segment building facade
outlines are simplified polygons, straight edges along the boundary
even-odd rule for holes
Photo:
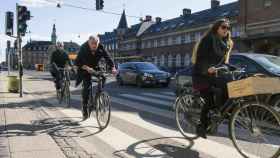
[[[23,52],[23,65],[25,69],[34,69],[38,66],[36,65],[43,65],[43,66],[45,70],[48,66],[51,54],[54,47],[57,41],[56,30],[55,24],[54,26],[53,24],[53,29],[51,37],[51,41],[30,41],[24,46],[22,50]],[[70,55],[77,54],[79,50],[80,46],[76,43],[71,41],[69,42],[63,42],[65,51]]]
[[[280,9],[279,11],[280,4],[280,0],[240,0],[240,24],[242,28],[242,40],[247,49],[252,50],[256,52],[272,54],[276,55],[280,55]]]
[[[209,0],[209,9],[203,10],[198,12],[192,13],[191,9],[184,8],[181,15],[175,18],[163,21],[160,17],[156,17],[153,21],[152,16],[148,16],[139,23],[131,26],[132,27],[119,27],[112,32],[106,34],[112,34],[116,40],[117,46],[115,51],[119,58],[141,57],[143,60],[152,62],[161,67],[167,68],[172,71],[189,65],[191,60],[192,51],[195,44],[216,20],[223,18],[228,18],[231,22],[231,30],[234,43],[234,47],[233,52],[246,52],[250,51],[254,52],[271,53],[277,54],[279,51],[280,9],[279,11],[280,1],[278,0],[241,0],[223,5],[220,5],[220,0]],[[125,11],[121,18],[120,23],[125,23]],[[107,40],[106,36],[102,35],[102,42]],[[106,46],[108,44],[104,42]]]

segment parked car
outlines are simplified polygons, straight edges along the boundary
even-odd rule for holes
[[[119,65],[118,72],[116,78],[117,81],[119,85],[130,84],[135,84],[139,87],[142,87],[146,85],[161,85],[165,87],[168,87],[170,80],[171,76],[170,73],[163,71],[159,70],[159,68],[153,64],[148,62],[128,62]]]
[[[8,67],[1,66],[1,68],[0,66],[1,71],[8,71]]]
[[[249,74],[261,73],[267,76],[276,77],[280,77],[280,57],[276,56],[263,54],[249,53],[234,53],[236,54],[232,54],[230,60],[230,64],[235,65],[235,66],[245,68],[246,73]],[[191,68],[187,68],[182,71],[177,73],[176,78],[176,95],[179,95],[183,85],[188,84],[191,80]],[[280,95],[278,94],[274,94],[276,95],[272,96],[269,102],[274,106],[276,107],[276,110],[280,112]]]

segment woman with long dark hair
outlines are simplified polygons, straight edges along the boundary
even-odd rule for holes
[[[210,87],[214,86],[220,90],[220,93],[214,95],[218,96],[217,97],[216,104],[220,106],[226,101],[227,97],[226,79],[220,78],[215,77],[216,70],[214,66],[227,63],[229,62],[230,53],[233,47],[233,42],[231,38],[230,27],[230,23],[228,19],[220,19],[214,23],[210,29],[204,34],[200,41],[196,44],[194,48],[192,57],[193,71],[192,77],[193,83],[193,88],[199,91],[203,98],[205,99],[206,103],[202,109],[200,120],[201,122],[197,129],[197,132],[199,136],[206,138],[206,129],[208,125],[208,113],[211,106],[213,95],[211,91],[210,92]]]

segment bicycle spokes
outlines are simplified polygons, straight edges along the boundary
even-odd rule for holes
[[[97,103],[97,108],[96,110],[97,120],[100,127],[103,128],[107,127],[108,124],[110,119],[110,99],[108,95],[104,93],[102,93],[98,96]]]
[[[255,156],[265,158],[277,158],[280,154],[280,121],[278,115],[270,108],[265,105],[259,104],[249,104],[242,107],[234,113],[231,124],[231,134],[235,145],[244,157],[251,157]]]

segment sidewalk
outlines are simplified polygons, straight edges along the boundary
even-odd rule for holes
[[[19,93],[8,93],[7,88],[7,79],[6,74],[2,73],[0,75],[0,158],[66,158],[60,148],[52,138],[47,132],[42,132],[39,128],[44,129],[40,125],[33,123],[40,120],[40,110],[35,106],[39,104],[35,102],[33,97],[25,93],[24,98],[19,98]]]

